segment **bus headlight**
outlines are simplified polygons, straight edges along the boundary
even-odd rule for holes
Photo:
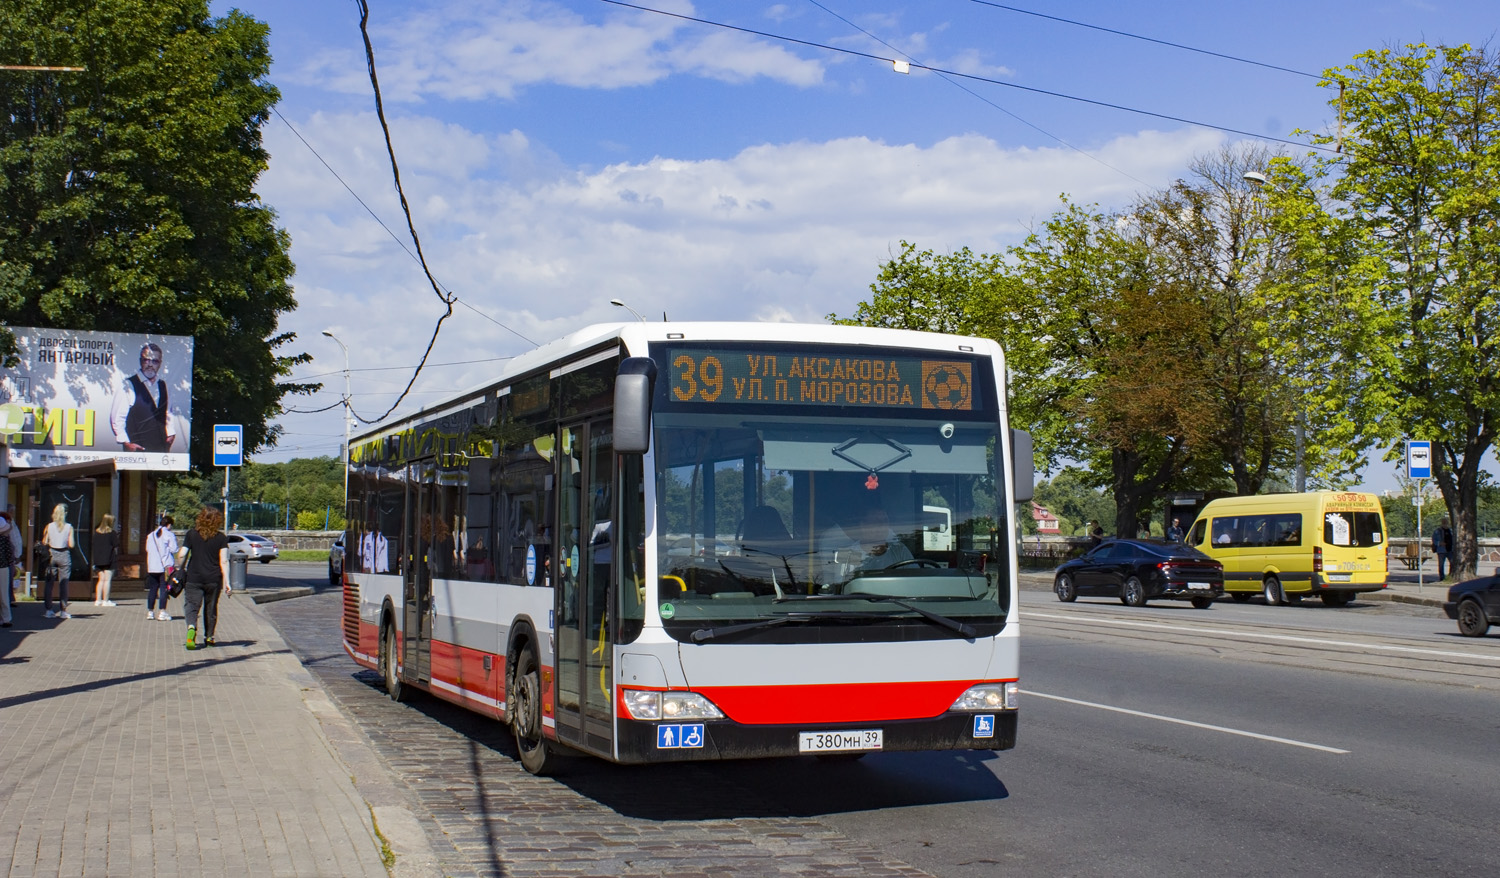
[[[1017,682],[979,684],[969,688],[955,701],[950,709],[955,710],[1014,710],[1017,706],[1019,687]]]
[[[637,720],[660,720],[723,719],[723,713],[704,697],[695,693],[671,691],[666,692],[624,689],[622,693],[623,702],[631,718]]]

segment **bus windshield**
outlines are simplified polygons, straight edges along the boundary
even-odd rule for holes
[[[769,412],[756,408],[738,414],[699,411],[657,412],[655,423],[658,612],[668,633],[686,642],[803,642],[991,636],[1003,625],[1010,589],[998,580],[1009,567],[1009,524],[1001,513],[1003,494],[995,422],[945,420],[939,412],[882,412],[884,416],[820,417],[803,410]]]

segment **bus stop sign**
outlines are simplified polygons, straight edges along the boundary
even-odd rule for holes
[[[1407,477],[1413,479],[1426,479],[1432,477],[1431,445],[1430,441],[1409,440],[1407,444]]]
[[[214,425],[214,466],[243,466],[243,430],[242,425]]]

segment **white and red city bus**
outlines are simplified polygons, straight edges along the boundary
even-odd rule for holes
[[[351,440],[343,622],[344,647],[357,663],[379,671],[393,699],[417,688],[511,724],[526,769],[545,774],[558,752],[579,751],[623,764],[813,754],[847,757],[880,750],[1007,749],[1015,746],[1019,635],[1012,509],[1032,493],[1031,438],[1007,428],[1004,355],[991,340],[898,330],[820,325],[639,322],[592,326],[515,359],[494,382]]]

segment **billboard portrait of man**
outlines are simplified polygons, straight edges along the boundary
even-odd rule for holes
[[[0,370],[0,427],[8,441],[11,467],[25,469],[112,459],[118,470],[187,471],[191,465],[189,449],[193,399],[193,338],[145,333],[111,333],[58,328],[10,327],[18,347],[17,367]]]
[[[111,408],[110,424],[117,442],[127,451],[168,452],[175,437],[169,419],[170,407],[167,383],[158,377],[163,365],[162,349],[154,343],[147,343],[140,350],[138,370],[130,376],[116,389]]]

